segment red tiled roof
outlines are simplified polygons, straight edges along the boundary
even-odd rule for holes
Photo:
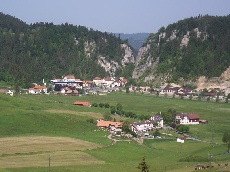
[[[111,77],[106,76],[108,77],[104,78],[105,81],[111,81]]]
[[[88,102],[83,102],[78,101],[74,102],[74,105],[84,106],[88,106],[92,105]]]
[[[34,88],[35,89],[46,89],[46,86],[35,85]]]
[[[101,78],[100,77],[96,77],[92,80],[101,80]]]
[[[199,119],[200,118],[199,115],[195,114],[187,114],[188,118],[191,119]]]
[[[66,75],[65,78],[68,79],[75,79],[75,76],[73,75]]]
[[[108,121],[100,120],[97,124],[98,127],[104,127],[115,126],[117,128],[121,128],[123,123],[121,122],[116,122]]]

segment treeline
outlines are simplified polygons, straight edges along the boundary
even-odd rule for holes
[[[163,27],[159,29],[158,33],[154,34],[150,34],[149,40],[147,43],[151,45],[151,47],[146,57],[146,58],[150,55],[155,58],[159,57],[159,65],[157,69],[157,73],[168,73],[172,76],[169,78],[169,82],[175,82],[179,80],[177,79],[183,78],[188,80],[197,78],[199,76],[216,77],[220,76],[223,71],[225,71],[230,64],[230,15],[226,16],[219,17],[209,16],[208,15],[204,16],[199,15],[199,16],[186,19],[177,22],[170,25],[165,28]],[[189,31],[189,41],[187,46],[181,47],[181,40]],[[170,38],[170,37],[174,31],[176,37],[174,39]],[[164,33],[165,33],[165,37],[160,34]],[[199,30],[193,30],[197,28]]]
[[[120,45],[125,42],[111,34],[105,32],[95,31],[82,26],[75,26],[67,23],[59,25],[55,25],[52,23],[37,23],[29,25],[18,19],[11,16],[0,13],[0,58],[1,62],[0,67],[0,80],[8,82],[12,84],[18,84],[27,88],[29,83],[42,81],[42,79],[49,80],[53,78],[59,78],[67,74],[72,74],[82,79],[88,79],[92,80],[95,76],[103,77],[109,74],[98,64],[98,57],[101,56],[105,57],[109,61],[113,60],[121,64],[121,60],[124,55],[124,51]],[[131,76],[131,72],[125,71],[125,74]],[[123,75],[122,70],[117,73]]]

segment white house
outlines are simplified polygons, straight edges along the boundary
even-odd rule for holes
[[[151,130],[153,130],[155,128],[152,121],[148,120],[147,121],[141,122],[134,122],[131,126],[131,130],[135,132],[136,133],[141,132],[145,132]]]
[[[100,77],[96,77],[93,79],[93,83],[98,86],[102,84],[103,82],[101,78]]]
[[[182,114],[177,114],[176,116],[176,120],[181,124],[199,124],[200,117],[198,116],[200,115],[194,114],[190,114],[180,113]]]
[[[12,90],[9,90],[5,93],[8,94],[11,96],[13,96],[13,94],[14,94]]]
[[[157,128],[162,128],[163,126],[163,118],[161,114],[155,114],[154,116],[150,117],[150,121],[152,121],[152,123],[156,123],[159,124],[155,127]]]
[[[182,143],[184,143],[184,138],[179,138],[178,136],[177,141],[177,142]]]

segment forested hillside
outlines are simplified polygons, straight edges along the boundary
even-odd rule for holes
[[[130,47],[123,41],[112,34],[104,33],[87,28],[83,26],[74,26],[67,23],[60,25],[55,25],[52,23],[37,23],[29,25],[14,17],[0,13],[0,80],[8,82],[13,85],[17,84],[26,87],[33,82],[41,82],[43,78],[47,81],[53,78],[59,78],[67,74],[72,74],[79,78],[92,80],[94,76],[104,77],[104,76],[113,74],[119,76],[123,75],[128,78],[130,77],[133,69],[134,58],[131,51],[128,57],[126,50]],[[114,67],[108,69],[106,65]]]
[[[219,77],[230,65],[230,15],[219,17],[210,16],[206,15],[207,16],[201,16],[188,18],[169,25],[170,26],[160,28],[158,32],[150,35],[144,47],[140,49],[136,64],[135,70],[133,74],[134,78],[145,80],[151,80],[153,81],[158,79],[165,82],[178,82],[178,80],[192,80],[196,79],[200,76],[213,77]]]

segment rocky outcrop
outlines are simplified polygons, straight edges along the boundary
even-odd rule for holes
[[[225,71],[221,74],[220,79],[222,81],[227,81],[225,80],[230,81],[230,66],[229,66],[226,71]]]
[[[98,64],[105,69],[106,72],[110,72],[108,73],[113,76],[115,74],[116,70],[123,68],[125,68],[125,66],[129,63],[134,63],[135,61],[132,50],[127,44],[121,44],[121,47],[124,51],[123,57],[120,62],[115,61],[111,60],[108,59],[108,58],[101,56],[98,57]]]
[[[121,62],[122,63],[122,67],[123,67],[127,66],[125,65],[129,63],[134,63],[135,61],[133,54],[133,52],[131,48],[127,45],[125,44],[121,44],[121,48],[124,49],[125,53],[123,58]]]
[[[117,63],[119,62],[111,61],[106,60],[106,58],[101,56],[98,58],[98,64],[105,69],[105,71],[110,73],[110,75],[113,75],[116,71],[118,69],[122,67]]]
[[[181,41],[180,48],[187,47],[187,46],[189,42],[189,33],[190,33],[188,30],[186,36],[185,34]]]

